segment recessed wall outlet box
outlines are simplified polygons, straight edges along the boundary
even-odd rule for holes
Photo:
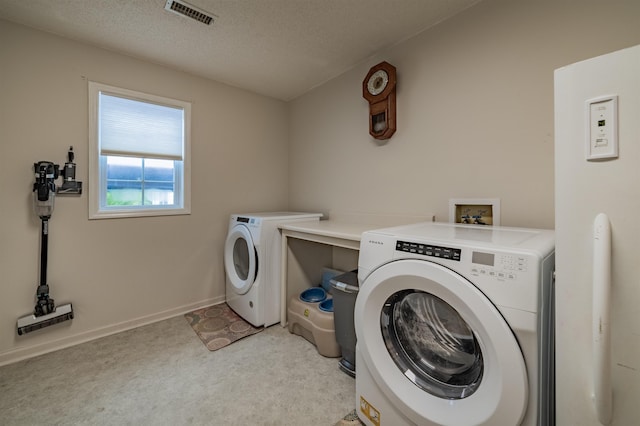
[[[459,198],[449,200],[449,222],[463,224],[486,225],[500,225],[500,199],[494,198],[478,199],[480,198],[469,198],[467,199]]]
[[[586,161],[618,158],[618,128],[617,113],[618,97],[615,95],[588,100],[586,103],[587,115]]]

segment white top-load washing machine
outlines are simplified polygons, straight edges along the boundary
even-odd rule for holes
[[[317,221],[322,217],[322,213],[276,212],[237,214],[231,215],[228,235],[226,239],[224,253],[224,262],[226,273],[226,302],[237,314],[256,327],[272,325],[280,321],[280,271],[281,235],[277,225],[284,223],[299,221]]]
[[[365,232],[362,237],[359,258],[359,276],[360,290],[355,304],[356,356],[356,404],[359,417],[366,425],[482,425],[505,426],[554,424],[553,304],[554,232],[549,230],[431,223],[422,223]]]

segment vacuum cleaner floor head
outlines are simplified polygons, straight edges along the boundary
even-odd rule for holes
[[[39,316],[31,315],[19,318],[17,322],[17,333],[20,335],[56,324],[64,321],[73,319],[74,316],[73,311],[72,304],[63,304],[65,305],[60,305],[51,313]]]

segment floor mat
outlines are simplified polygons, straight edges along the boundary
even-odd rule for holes
[[[341,420],[333,426],[362,426],[364,425],[359,419],[356,413],[356,410],[354,409]]]
[[[184,315],[188,322],[205,345],[211,351],[215,351],[245,337],[258,333],[264,329],[263,327],[257,328],[245,321],[240,317],[225,303],[193,311]]]

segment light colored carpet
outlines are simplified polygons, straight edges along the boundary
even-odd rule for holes
[[[181,315],[174,318],[0,368],[0,418],[3,425],[252,425],[334,425],[355,407],[355,381],[338,369],[338,358],[325,358],[319,355],[314,346],[302,338],[277,325],[214,352],[208,351]]]

